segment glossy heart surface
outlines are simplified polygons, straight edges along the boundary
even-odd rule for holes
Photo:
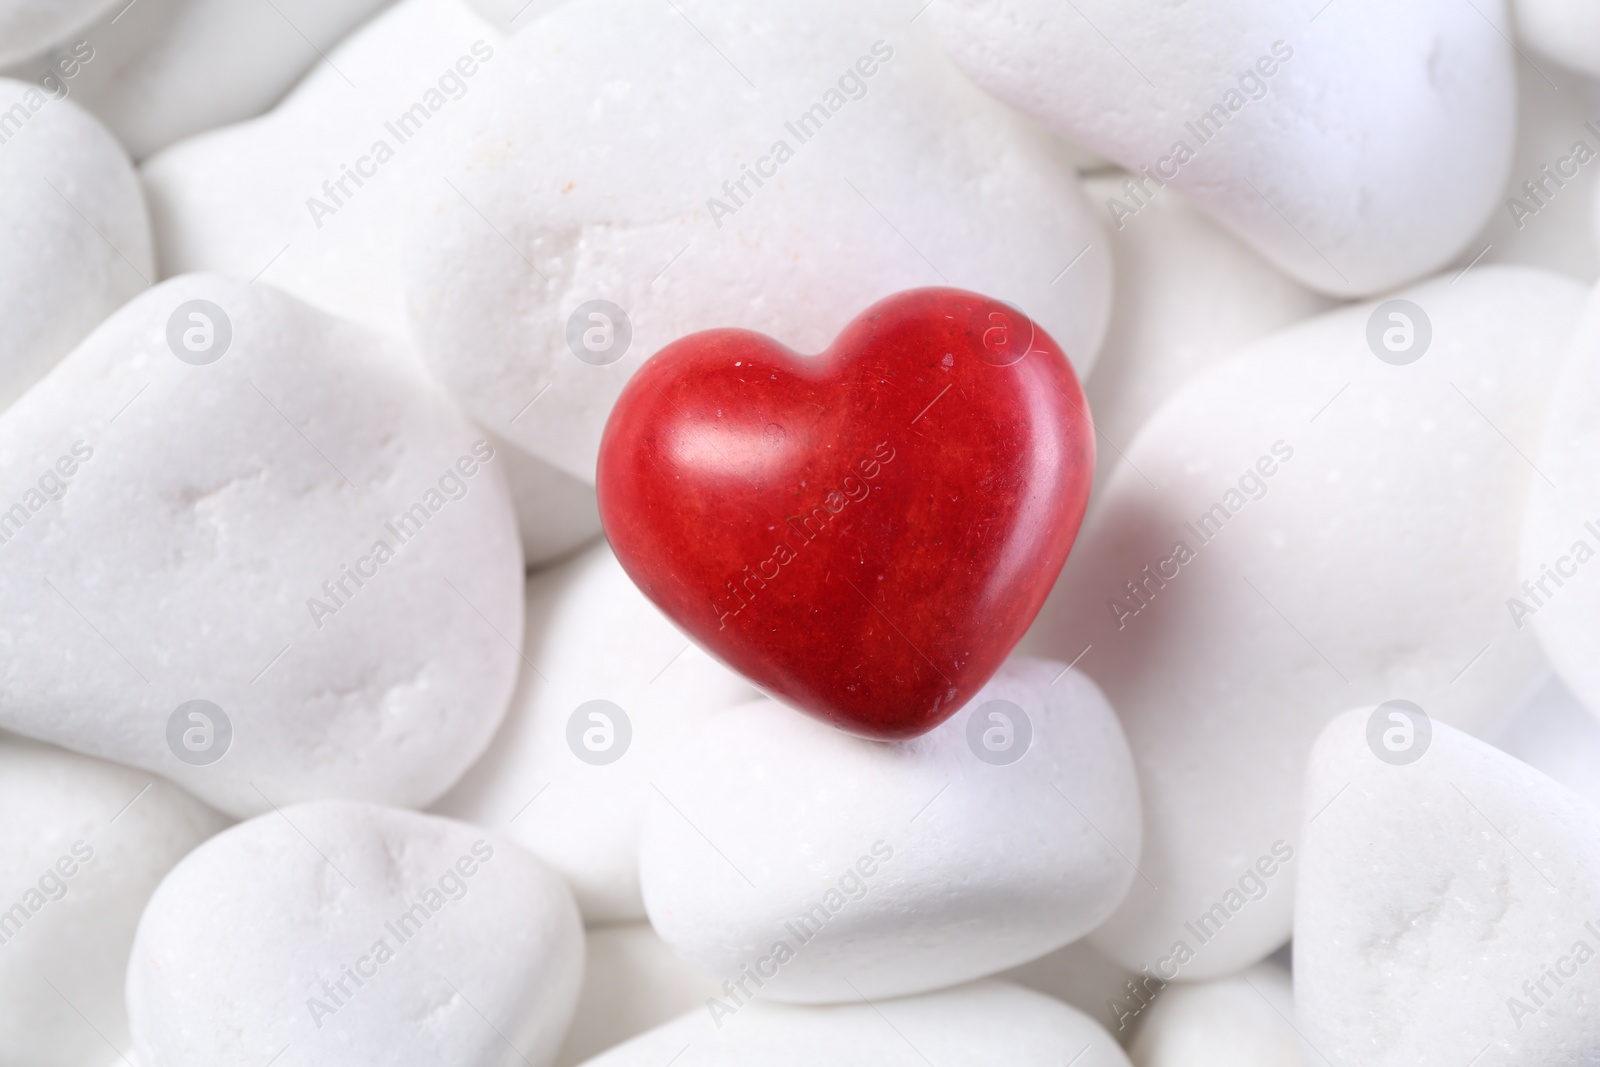
[[[801,356],[759,333],[715,329],[681,338],[648,360],[625,387],[603,434],[597,473],[600,513],[609,542],[632,580],[691,638],[775,697],[852,733],[884,740],[917,736],[954,714],[996,671],[1037,614],[1067,557],[1087,504],[1094,464],[1093,431],[1086,403],[1070,364],[1054,342],[1016,309],[978,294],[938,287],[898,293],[868,308],[819,356]]]

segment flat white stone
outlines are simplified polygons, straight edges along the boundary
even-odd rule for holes
[[[1113,1039],[1083,1013],[1043,995],[1002,982],[986,981],[910,998],[820,1007],[754,1002],[715,1023],[706,1009],[692,1012],[588,1062],[588,1067],[659,1067],[679,1055],[675,1067],[814,1067],[819,1064],[937,1064],[941,1067],[1056,1067],[1071,1060],[1073,1067],[1127,1067],[1129,1061]]]
[[[1084,374],[1093,363],[1110,307],[1110,269],[1105,237],[1083,199],[1063,145],[979,92],[941,54],[909,0],[816,0],[799,6],[684,0],[674,5],[640,5],[627,0],[575,0],[519,31],[489,64],[452,131],[445,182],[428,183],[408,251],[408,292],[418,340],[433,371],[482,425],[577,478],[592,481],[600,434],[619,390],[643,359],[684,334],[715,327],[754,328],[801,352],[821,351],[847,322],[883,296],[917,286],[954,285],[1011,301],[1037,319]]]
[[[1515,123],[1514,54],[1504,5],[1421,0],[1397,6],[1384,1],[1156,0],[1135,5],[1108,0],[953,0],[928,11],[951,54],[979,84],[1061,134],[1137,172],[1150,168],[1145,194],[1126,203],[1134,211],[1164,182],[1187,194],[1269,259],[1311,287],[1343,297],[1381,292],[1438,270],[1458,252],[1496,206],[1510,161]]]
[[[0,737],[0,912],[0,1028],[7,1061],[34,1067],[78,1067],[111,1059],[129,1040],[122,983],[140,914],[164,874],[189,851],[226,825],[224,817],[158,776],[18,738]]]
[[[759,696],[750,684],[694,646],[631,582],[604,541],[571,559],[534,574],[528,582],[524,659],[519,684],[504,723],[483,757],[434,808],[441,813],[496,829],[530,849],[564,875],[589,922],[635,921],[646,917],[639,887],[639,826],[654,776],[661,772],[664,755],[689,733],[721,711]]]
[[[1092,513],[1027,644],[1034,652],[1071,662],[1103,686],[1126,729],[1139,771],[1145,817],[1143,872],[1117,913],[1091,936],[1098,947],[1129,968],[1163,979],[1198,980],[1231,974],[1266,956],[1288,938],[1297,847],[1295,803],[1310,747],[1321,725],[1356,700],[1413,699],[1438,718],[1487,732],[1519,705],[1545,670],[1530,629],[1515,628],[1503,602],[1514,581],[1521,510],[1537,475],[1528,462],[1584,291],[1572,280],[1529,268],[1479,267],[1456,279],[1441,278],[1397,295],[1410,303],[1414,347],[1426,317],[1432,338],[1417,360],[1400,366],[1378,359],[1367,338],[1389,353],[1382,333],[1404,329],[1372,303],[1336,310],[1270,336],[1191,381],[1146,423]]]
[[[0,78],[0,189],[7,191],[0,203],[0,410],[9,405],[120,305],[148,286],[155,275],[150,226],[137,174],[113,136],[69,99],[62,99],[38,85]],[[8,38],[0,27],[0,43]]]
[[[1089,932],[1115,908],[1134,876],[1140,845],[1138,788],[1116,716],[1093,684],[1061,663],[1012,658],[958,715],[922,737],[904,743],[867,742],[770,701],[734,708],[702,723],[655,779],[642,831],[640,862],[644,900],[652,925],[685,959],[714,976],[776,1000],[842,1002],[915,993],[990,974],[1042,955]]]
[[[583,976],[584,946],[578,913],[562,881],[538,860],[502,837],[452,820],[369,804],[327,801],[289,806],[239,824],[189,854],[161,883],[140,921],[126,983],[132,1036],[142,1062],[163,1067],[257,1067],[290,1050],[298,1063],[367,1067],[501,1067],[550,1065],[573,1013]]]
[[[1295,920],[1295,991],[1299,1029],[1325,1062],[1376,1067],[1478,1062],[1576,1067],[1593,1063],[1600,1052],[1600,878],[1600,811],[1537,772],[1499,751],[1435,720],[1421,757],[1405,764],[1384,759],[1383,731],[1406,725],[1370,724],[1373,708],[1361,708],[1335,718],[1315,744],[1304,794],[1303,857]]]
[[[165,282],[125,305],[0,419],[0,727],[166,775],[221,809],[240,815],[331,794],[423,806],[440,796],[480,754],[499,724],[515,683],[522,622],[522,566],[509,494],[489,443],[380,336],[317,312],[268,287],[197,274]]]

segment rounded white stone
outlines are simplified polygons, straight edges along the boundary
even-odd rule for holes
[[[760,981],[760,995],[790,1001],[839,1002],[914,993],[990,974],[1044,954],[1090,931],[1112,911],[1134,877],[1140,849],[1138,788],[1115,714],[1088,678],[1050,661],[1012,659],[955,717],[916,740],[890,744],[860,739],[770,701],[734,708],[702,724],[657,777],[645,818],[640,861],[645,904],[654,928],[687,960],[721,980]]]
[[[34,1067],[79,1067],[108,1058],[107,1041],[117,1050],[127,1045],[127,1019],[123,1001],[123,978],[141,911],[163,876],[185,854],[227,824],[218,813],[157,776],[21,739],[0,737],[0,942],[0,1027],[7,1061]]]
[[[237,825],[194,851],[163,880],[140,921],[126,983],[133,1042],[143,1061],[163,1067],[258,1067],[289,1048],[300,1063],[353,1067],[546,1065],[551,1062],[570,1020],[582,981],[584,944],[578,912],[561,880],[538,860],[500,836],[452,820],[361,803],[326,801],[290,806]]]
[[[383,338],[315,311],[268,287],[197,274],[163,283],[122,308],[0,419],[0,726],[161,773],[234,815],[332,794],[421,806],[439,797],[480,754],[498,726],[515,683],[522,624],[522,568],[511,504],[491,446]],[[175,353],[208,344],[216,362],[195,366]],[[197,699],[215,705],[198,719],[181,707]]]
[[[1600,811],[1524,764],[1436,720],[1422,757],[1404,765],[1381,760],[1369,740],[1370,707],[1335,718],[1315,744],[1304,794],[1303,867],[1295,905],[1295,987],[1298,1027],[1327,1064],[1371,1067],[1479,1061],[1575,1067],[1593,1062],[1600,1040],[1600,958]]]
[[[707,1009],[699,1009],[589,1061],[587,1067],[658,1067],[681,1055],[675,1067],[813,1067],[818,1064],[937,1064],[941,1067],[1056,1067],[1071,1060],[1073,1067],[1128,1067],[1128,1060],[1114,1040],[1083,1013],[1043,995],[1002,982],[986,981],[910,998],[820,1007],[752,1002],[714,1020]]]
[[[1138,1035],[1129,1053],[1135,1067],[1297,1067],[1318,1062],[1315,1051],[1308,1048],[1302,1060],[1302,1044],[1294,1026],[1293,991],[1288,973],[1273,964],[1259,964],[1236,976],[1199,983],[1171,985],[1161,990],[1141,1019]]]
[[[1534,453],[1543,476],[1532,483],[1523,530],[1519,566],[1496,589],[1518,628],[1535,632],[1552,666],[1583,705],[1600,715],[1600,664],[1593,653],[1600,628],[1600,532],[1600,475],[1592,461],[1600,441],[1600,296],[1591,296],[1565,356],[1550,403],[1542,440]]]
[[[247,119],[267,111],[310,67],[327,62],[321,57],[345,34],[389,0],[273,0],[272,4],[240,0],[123,0],[110,6],[100,17],[25,66],[30,73],[57,75],[80,104],[101,119],[138,160],[177,140],[210,128]],[[68,78],[58,63],[81,60]]]
[[[1139,212],[1164,182],[1188,194],[1262,254],[1308,285],[1336,295],[1375,294],[1438,269],[1456,254],[1497,205],[1511,156],[1515,119],[1514,57],[1504,5],[1421,0],[1398,7],[1380,0],[1355,0],[1316,7],[1273,0],[1160,0],[1137,4],[1043,0],[958,0],[937,5],[928,12],[954,58],[978,83],[1061,134],[1135,171],[1152,170],[1143,194],[1126,199],[1125,211]]]
[[[780,6],[700,0],[646,7],[624,0],[585,0],[563,5],[508,40],[450,135],[448,185],[437,181],[411,235],[407,277],[418,340],[431,367],[481,424],[576,477],[592,481],[600,432],[622,386],[641,361],[684,334],[713,327],[754,328],[801,352],[817,352],[870,303],[901,289],[947,283],[1015,302],[1046,328],[1083,374],[1092,364],[1110,307],[1110,272],[1107,245],[1061,144],[978,92],[937,50],[909,2],[837,0]],[[631,336],[623,350],[619,311],[584,307],[605,300],[626,315]]]
[[[441,813],[496,829],[533,851],[565,876],[589,922],[631,921],[646,917],[639,887],[639,824],[665,753],[715,713],[758,697],[752,686],[692,644],[633,584],[603,541],[571,559],[534,574],[528,582],[523,670],[506,720],[484,756],[434,808]]]
[[[1101,488],[1148,417],[1190,378],[1261,337],[1328,308],[1332,302],[1302,286],[1212,220],[1178,192],[1168,190],[1136,217],[1107,225],[1115,267],[1115,300],[1105,342],[1085,388],[1097,431],[1096,486]],[[1130,175],[1116,171],[1084,179],[1085,195],[1097,206],[1121,195]]]
[[[556,1059],[554,1067],[573,1067],[633,1037],[692,1010],[704,1010],[706,1001],[722,992],[711,979],[684,963],[654,932],[646,922],[591,928],[587,933],[584,983],[571,1027]]]
[[[138,178],[121,147],[104,128],[69,99],[61,99],[37,85],[0,78],[0,189],[7,191],[0,203],[0,410],[5,408],[44,374],[117,307],[148,286],[155,275],[150,225]],[[8,39],[0,27],[0,43]]]
[[[1504,592],[1513,584],[1521,511],[1535,473],[1528,461],[1583,292],[1576,282],[1529,268],[1481,267],[1403,292],[1417,345],[1424,316],[1432,325],[1429,346],[1407,366],[1384,362],[1368,344],[1368,331],[1382,332],[1403,329],[1374,303],[1339,309],[1270,336],[1190,382],[1148,421],[1096,505],[1027,644],[1036,652],[1071,661],[1103,687],[1126,728],[1139,770],[1145,815],[1143,872],[1117,913],[1092,935],[1097,946],[1126,966],[1166,979],[1199,980],[1233,973],[1264,957],[1288,937],[1296,862],[1295,800],[1315,732],[1353,699],[1410,699],[1442,719],[1485,731],[1518,705],[1545,669],[1538,646],[1507,617]]]
[[[1515,16],[1517,36],[1539,52],[1573,69],[1600,78],[1600,9],[1585,0],[1509,0]]]

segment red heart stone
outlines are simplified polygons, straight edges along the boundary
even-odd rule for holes
[[[902,292],[867,309],[820,356],[802,356],[753,331],[722,329],[692,334],[665,347],[642,366],[622,392],[603,434],[597,474],[600,513],[608,540],[626,571],[645,594],[701,646],[773,696],[851,732],[879,739],[908,738],[929,730],[959,710],[998,668],[1037,614],[1066,559],[1086,507],[1094,463],[1093,430],[1077,379],[1058,345],[1013,308],[974,293],[938,288]]]

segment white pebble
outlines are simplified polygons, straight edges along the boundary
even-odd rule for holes
[[[504,724],[485,755],[434,810],[506,833],[556,868],[572,887],[588,922],[612,922],[644,919],[638,872],[640,818],[665,752],[715,713],[758,697],[751,685],[691,644],[633,584],[604,542],[532,576],[527,587],[525,663]]]
[[[127,981],[128,1009],[136,1051],[152,1067],[258,1067],[289,1048],[298,1063],[366,1067],[503,1067],[550,1064],[572,1016],[581,984],[584,948],[578,912],[560,879],[536,859],[503,837],[447,819],[360,803],[326,801],[286,807],[235,826],[191,853],[161,883],[139,924]]]
[[[114,8],[120,0],[0,0],[0,64],[11,64],[41,52],[91,23],[101,13]]]
[[[859,739],[770,701],[733,709],[702,724],[657,777],[643,828],[640,863],[645,904],[654,927],[685,959],[725,981],[725,1009],[754,994],[784,1000],[822,1002],[905,995],[991,974],[1058,948],[1092,930],[1121,900],[1140,860],[1138,789],[1117,717],[1091,681],[1050,661],[1013,659],[952,719],[914,741],[890,744]]]
[[[1577,1066],[1592,1063],[1600,1041],[1600,871],[1600,811],[1520,762],[1435,720],[1421,758],[1402,764],[1382,757],[1387,720],[1371,725],[1372,707],[1342,714],[1326,728],[1313,751],[1304,797],[1303,867],[1295,920],[1295,986],[1298,1026],[1325,1063],[1366,1067],[1480,1062]]]
[[[1173,984],[1162,990],[1142,1017],[1130,1055],[1135,1067],[1300,1067],[1318,1063],[1314,1050],[1307,1049],[1302,1060],[1302,1044],[1294,1028],[1293,993],[1288,973],[1273,964],[1260,964],[1236,976],[1191,984]]]
[[[0,409],[4,409],[62,358],[107,315],[150,284],[155,275],[150,226],[138,177],[122,149],[103,127],[69,100],[57,98],[39,86],[0,78],[0,188],[7,192],[0,204]]]
[[[1048,0],[954,0],[929,11],[952,55],[978,83],[1056,131],[1146,176],[1144,193],[1123,199],[1122,213],[1139,213],[1169,186],[1186,193],[1268,258],[1311,287],[1344,296],[1377,293],[1439,269],[1458,252],[1496,206],[1511,155],[1515,118],[1514,57],[1503,7],[1442,0],[1416,0],[1398,7],[1383,0],[1343,0],[1320,11],[1279,0],[1069,4]]]
[[[4,683],[0,727],[164,774],[221,809],[241,816],[303,799],[339,795],[421,806],[440,796],[479,755],[498,726],[515,683],[522,622],[522,568],[510,498],[489,444],[405,362],[403,350],[360,328],[325,316],[266,286],[195,274],[161,284],[122,308],[0,418],[0,597]]]
[[[1133,1028],[1115,1008],[1124,1000],[1135,994],[1128,982],[1142,983],[1142,976],[1137,976],[1099,951],[1085,937],[1050,953],[1001,973],[996,976],[1048,995],[1079,1009],[1107,1028],[1125,1046],[1133,1035]]]
[[[225,818],[169,783],[150,774],[20,739],[0,738],[0,939],[0,1034],[4,1035],[6,1061],[34,1067],[77,1067],[107,1060],[107,1042],[119,1049],[127,1045],[127,1020],[123,1002],[123,979],[140,914],[164,874],[190,850],[226,825]]]
[[[1507,618],[1503,593],[1513,585],[1521,508],[1535,475],[1528,463],[1563,349],[1584,297],[1576,282],[1529,268],[1483,267],[1397,294],[1411,303],[1412,349],[1391,354],[1382,333],[1404,329],[1375,303],[1343,308],[1272,335],[1190,382],[1145,425],[1094,508],[1032,637],[1032,648],[1077,665],[1103,687],[1128,732],[1143,791],[1146,851],[1125,903],[1092,939],[1120,963],[1163,979],[1199,980],[1233,973],[1264,957],[1288,937],[1296,866],[1295,807],[1307,754],[1321,725],[1356,700],[1410,699],[1447,721],[1482,730],[1510,712],[1544,670],[1539,648]],[[1421,356],[1405,366],[1385,362],[1369,345],[1369,330],[1389,358]]]
[[[1592,77],[1600,77],[1600,9],[1586,0],[1510,0],[1510,6],[1515,15],[1516,31],[1520,39],[1545,56]],[[1546,64],[1540,63],[1541,68],[1549,72]]]
[[[640,362],[683,334],[714,327],[754,328],[803,353],[819,351],[859,312],[895,290],[946,283],[1015,302],[1052,334],[1082,374],[1093,364],[1110,306],[1110,267],[1106,242],[1059,144],[977,91],[932,44],[912,10],[890,0],[818,0],[798,6],[701,1],[642,6],[629,0],[574,0],[520,31],[501,48],[451,134],[449,183],[435,182],[411,236],[407,275],[418,340],[433,371],[481,424],[575,477],[592,481],[600,433],[619,390]]]
[[[1049,997],[1002,982],[986,981],[911,998],[823,1007],[752,1003],[735,1018],[716,1025],[701,1008],[590,1061],[585,1067],[661,1067],[677,1058],[674,1067],[813,1067],[820,1064],[936,1064],[940,1067],[1057,1067],[1070,1061],[1073,1067],[1128,1067],[1128,1060],[1114,1040],[1084,1014]]]

